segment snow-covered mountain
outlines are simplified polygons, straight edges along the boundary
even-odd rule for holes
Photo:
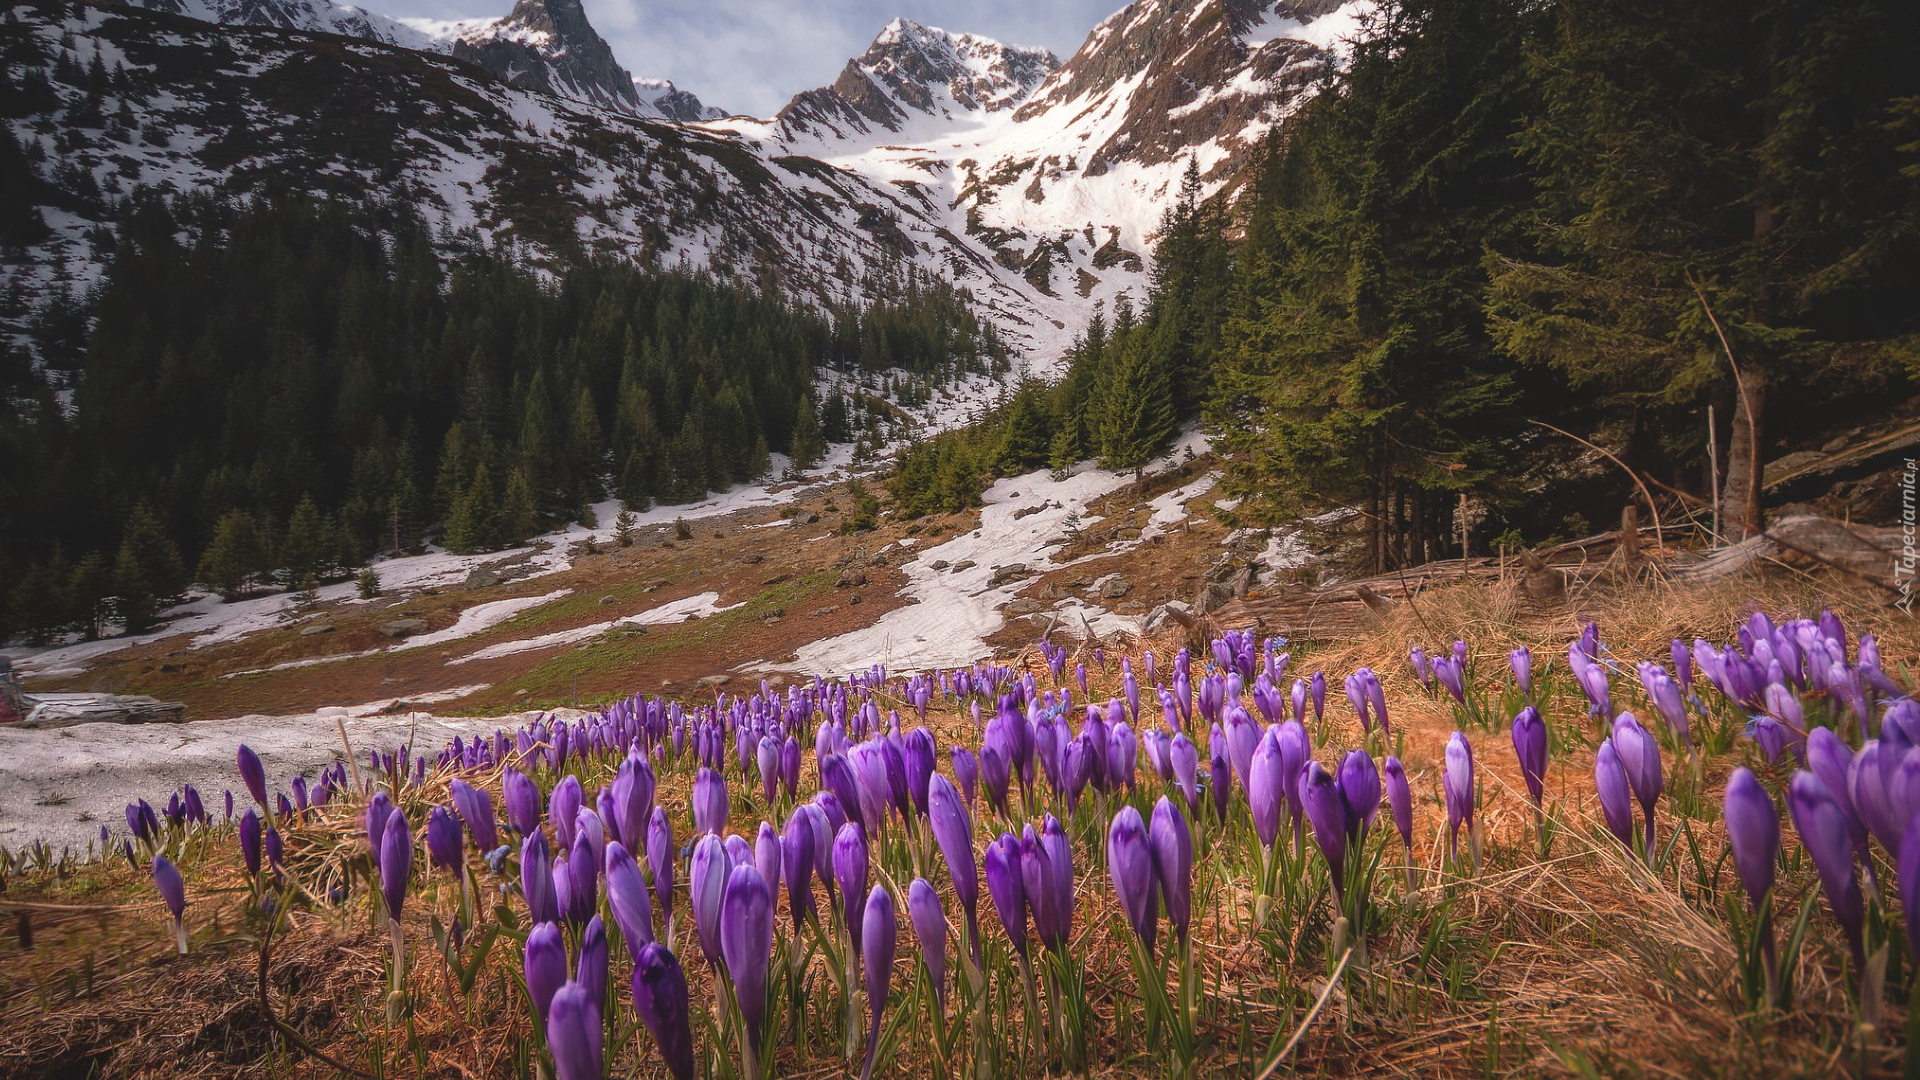
[[[519,0],[505,17],[452,21],[396,19],[330,0],[121,0],[125,4],[220,24],[337,34],[415,50],[446,54],[478,64],[509,85],[570,98],[637,115],[684,121],[719,118],[724,111],[704,106],[696,97],[664,80],[635,78],[617,62],[611,48],[590,23],[579,0]]]
[[[666,82],[633,79],[588,22],[578,0],[519,0],[508,17],[452,24],[394,20],[326,0],[136,0],[138,7],[21,0],[0,16],[0,112],[19,144],[45,234],[0,271],[0,292],[22,299],[0,314],[0,331],[16,330],[86,287],[102,265],[97,230],[113,221],[118,198],[137,187],[246,194],[270,189],[413,201],[448,233],[521,246],[535,259],[577,246],[664,266],[685,265],[770,284],[811,302],[844,299],[875,268],[917,267],[955,281],[1043,373],[1100,306],[1143,291],[1156,230],[1190,160],[1198,163],[1206,195],[1237,183],[1269,128],[1298,106],[1338,64],[1342,42],[1360,30],[1371,0],[1138,0],[1102,23],[1064,65],[1048,52],[895,20],[829,86],[799,94],[773,118],[724,117]]]

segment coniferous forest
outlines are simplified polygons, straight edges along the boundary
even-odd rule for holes
[[[99,633],[106,619],[138,628],[151,621],[156,604],[196,580],[230,595],[339,577],[377,552],[416,549],[430,539],[458,552],[496,549],[590,513],[590,504],[614,496],[631,508],[688,501],[765,474],[776,451],[805,468],[836,442],[874,446],[881,420],[862,397],[831,390],[818,401],[821,368],[879,373],[902,399],[964,373],[1005,370],[1005,349],[944,283],[902,275],[874,284],[875,300],[814,310],[709,278],[587,258],[534,268],[499,250],[445,243],[404,207],[357,207],[292,199],[249,203],[138,197],[122,216],[103,281],[76,311],[42,326],[93,325],[69,335],[74,386],[66,403],[15,354],[7,356],[9,393],[31,395],[0,418],[0,577],[18,581],[0,618],[0,634]],[[60,338],[43,332],[42,351],[57,352]]]
[[[1165,219],[1149,300],[1092,320],[1059,384],[1021,386],[986,425],[917,448],[903,467],[930,478],[908,509],[954,510],[978,495],[958,478],[1093,458],[1132,470],[1165,450],[1183,419],[1205,417],[1246,523],[1278,523],[1341,507],[1360,508],[1369,524],[1365,558],[1375,570],[1415,564],[1452,547],[1461,496],[1474,507],[1473,548],[1579,534],[1630,497],[1626,475],[1543,423],[1600,443],[1644,473],[1710,502],[1709,406],[1721,471],[1723,531],[1736,538],[1754,521],[1759,459],[1908,395],[1920,370],[1920,67],[1912,63],[1920,7],[1863,0],[1826,3],[1812,22],[1804,5],[1719,0],[1676,6],[1651,0],[1415,0],[1384,6],[1347,69],[1278,130],[1249,186],[1203,202],[1195,172]]]

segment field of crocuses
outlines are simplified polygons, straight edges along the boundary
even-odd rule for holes
[[[124,838],[102,829],[102,848],[152,880],[179,954],[245,940],[260,953],[260,1005],[283,1073],[316,1062],[341,1075],[471,1075],[435,1063],[448,1024],[488,1034],[490,1075],[580,1080],[633,1075],[750,1078],[784,1075],[1246,1075],[1328,1069],[1302,1052],[1316,1030],[1402,1041],[1415,1075],[1426,1039],[1493,1076],[1538,1071],[1543,1060],[1596,1076],[1620,1062],[1527,1038],[1521,1009],[1478,988],[1475,966],[1583,933],[1603,952],[1616,942],[1580,920],[1496,927],[1497,948],[1462,944],[1489,895],[1577,872],[1661,885],[1674,907],[1618,931],[1618,949],[1698,950],[1696,924],[1731,946],[1721,986],[1662,1006],[1679,1017],[1718,1012],[1740,1027],[1793,1026],[1837,1071],[1886,1072],[1901,1063],[1920,929],[1920,706],[1882,664],[1876,640],[1831,616],[1780,621],[1756,613],[1722,643],[1675,640],[1661,657],[1618,654],[1592,623],[1560,653],[1480,654],[1465,640],[1412,648],[1399,672],[1308,670],[1281,640],[1228,632],[1203,653],[1117,657],[1041,644],[1037,661],[895,677],[880,669],[698,705],[635,697],[579,722],[542,722],[429,753],[377,751],[287,783],[244,745],[237,760],[245,790],[129,804]],[[316,925],[375,927],[388,943],[385,999],[364,1009],[357,1058],[315,1047],[265,977],[277,941]],[[1451,712],[1454,729],[1439,745],[1412,747],[1394,707]],[[1492,858],[1487,807],[1501,798],[1525,806]],[[1561,755],[1593,761],[1573,782],[1549,783]],[[196,916],[244,897],[243,926]],[[1523,780],[1514,790],[1488,782],[1496,759]]]

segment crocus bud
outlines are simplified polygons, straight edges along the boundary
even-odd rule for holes
[[[968,804],[945,777],[935,775],[929,782],[929,817],[934,837],[948,866],[953,885],[965,919],[968,937],[975,950],[979,948],[977,913],[978,889],[977,866],[972,845],[972,829]]]
[[[1595,767],[1596,789],[1607,827],[1619,841],[1631,851],[1633,827],[1632,794],[1627,776],[1623,769],[1613,740],[1609,738],[1602,742],[1596,754]]]
[[[514,830],[525,837],[539,830],[540,798],[538,790],[533,781],[515,769],[509,767],[504,771],[502,781],[503,792],[509,823]]]
[[[1411,858],[1412,842],[1412,803],[1409,783],[1403,765],[1396,756],[1390,756],[1385,759],[1384,770],[1386,796],[1395,825]]]
[[[746,1028],[749,1044],[757,1050],[762,1044],[769,957],[773,936],[772,899],[764,879],[752,865],[744,864],[734,867],[727,881],[722,909],[720,935],[721,951],[734,987],[737,1003]]]
[[[721,912],[730,864],[724,845],[716,835],[707,832],[696,842],[690,863],[689,880],[690,901],[700,945],[710,963],[718,963],[721,958],[720,945]]]
[[[394,806],[385,791],[374,793],[364,814],[364,827],[368,840],[369,854],[377,861],[381,848],[381,840],[384,828],[392,813]]]
[[[695,822],[695,832],[719,835],[725,828],[728,816],[728,801],[725,780],[719,773],[710,768],[702,767],[697,774],[693,785],[692,804]]]
[[[434,806],[429,814],[426,837],[431,866],[454,871],[458,876],[463,863],[463,841],[464,833],[458,820],[443,806]]]
[[[866,900],[860,934],[863,945],[865,985],[870,1017],[866,1061],[862,1074],[863,1080],[870,1078],[897,947],[897,917],[892,897],[883,887],[875,886]]]
[[[536,828],[528,833],[521,850],[521,871],[522,893],[528,907],[529,921],[534,923],[557,922],[561,917],[552,877],[552,862],[544,834]]]
[[[244,862],[249,877],[257,877],[260,871],[261,859],[262,826],[260,816],[250,808],[242,815],[237,830]]]
[[[606,891],[609,904],[615,923],[620,930],[630,958],[637,960],[640,950],[653,940],[651,908],[647,887],[637,862],[623,844],[617,841],[607,843],[605,858]]]
[[[390,920],[399,922],[408,890],[413,854],[413,841],[409,824],[403,812],[395,808],[391,813],[381,837],[379,863],[381,885]]]
[[[451,795],[456,809],[476,847],[483,855],[499,846],[498,833],[490,797],[487,792],[455,778],[450,785]]]
[[[577,817],[585,802],[583,789],[577,777],[567,774],[554,788],[549,800],[549,817],[554,827],[557,846],[563,852],[570,852],[573,846]]]
[[[178,950],[183,956],[188,950],[187,938],[184,926],[183,917],[186,900],[184,882],[175,864],[164,855],[156,855],[153,860],[151,870],[155,886],[169,912],[170,920],[175,931]]]
[[[677,857],[674,847],[671,823],[663,807],[657,806],[652,811],[646,835],[646,855],[653,874],[654,888],[663,919],[670,919],[672,915],[674,873]]]
[[[843,903],[843,920],[854,948],[857,953],[861,945],[859,932],[860,906],[867,889],[869,878],[869,855],[864,828],[850,820],[836,835],[832,852],[832,861],[837,890]]]
[[[1157,883],[1154,877],[1153,859],[1145,824],[1135,807],[1123,806],[1110,823],[1107,841],[1108,867],[1121,908],[1149,954],[1153,952],[1157,927]]]
[[[1774,804],[1750,769],[1735,768],[1729,779],[1724,799],[1724,818],[1737,872],[1754,908],[1758,910],[1774,883],[1780,840],[1779,822]]]
[[[1509,655],[1509,663],[1516,685],[1524,697],[1531,698],[1533,686],[1533,660],[1530,648],[1522,646],[1511,651]]]
[[[245,787],[256,803],[264,810],[270,808],[265,779],[264,766],[258,754],[245,744],[240,744],[236,753],[237,765]]]
[[[936,995],[937,1007],[944,1011],[947,939],[947,925],[937,892],[925,879],[916,877],[911,882],[908,891],[908,912],[920,950]]]
[[[1017,954],[1025,956],[1027,948],[1026,900],[1022,876],[1020,841],[1008,832],[988,844],[984,861],[988,892],[1011,944]]]
[[[631,983],[631,991],[636,1011],[651,1034],[665,1064],[675,1080],[692,1080],[695,1072],[692,1035],[689,1020],[689,993],[683,969],[671,951],[657,942],[646,945],[635,962]]]
[[[1185,797],[1189,814],[1197,814],[1200,795],[1197,770],[1198,749],[1183,731],[1174,735],[1168,746],[1168,754],[1174,781]]]
[[[552,922],[539,922],[530,931],[524,950],[523,967],[526,984],[540,1022],[544,1026],[549,1018],[551,1003],[556,993],[567,980],[568,969],[566,948],[559,926]]]
[[[1448,821],[1450,855],[1457,859],[1457,838],[1459,829],[1464,825],[1471,832],[1475,801],[1475,776],[1471,748],[1464,735],[1457,731],[1452,734],[1445,748],[1445,768],[1443,774],[1443,788]]]
[[[790,914],[794,922],[796,934],[808,915],[814,911],[812,885],[815,872],[815,832],[810,815],[818,810],[810,806],[796,807],[790,816],[779,844],[781,855],[781,874],[788,890]]]
[[[1282,813],[1286,803],[1284,792],[1286,780],[1277,731],[1275,727],[1267,729],[1252,753],[1246,780],[1249,805],[1257,836],[1262,847],[1272,851],[1278,836]]]
[[[596,1001],[604,1000],[607,986],[609,963],[609,950],[604,923],[596,913],[586,924],[581,935],[575,980],[590,991]]]
[[[1347,835],[1347,810],[1336,779],[1316,761],[1310,761],[1300,777],[1301,801],[1316,843],[1328,864],[1337,894],[1343,892]]]
[[[1857,969],[1864,963],[1863,931],[1865,918],[1864,900],[1854,870],[1854,848],[1845,816],[1825,785],[1812,772],[1802,771],[1795,774],[1789,786],[1788,807],[1803,846],[1814,861],[1828,904],[1847,937]]]
[[[553,1056],[556,1080],[601,1080],[603,1073],[603,1027],[599,1002],[604,998],[577,982],[567,982],[553,996],[546,1024],[549,1048]]]
[[[958,745],[951,747],[950,754],[952,770],[960,791],[965,797],[966,804],[972,805],[976,797],[979,771],[978,758],[972,750]]]
[[[1613,722],[1612,741],[1633,792],[1644,812],[1646,833],[1645,839],[1649,854],[1654,848],[1654,808],[1663,789],[1661,754],[1657,742],[1637,721],[1631,712],[1622,712]]]
[[[1373,825],[1382,796],[1382,787],[1377,765],[1365,750],[1355,749],[1343,756],[1339,767],[1338,782],[1342,800],[1347,810],[1347,825],[1349,832],[1357,836],[1365,834]]]
[[[1511,731],[1512,742],[1529,795],[1537,808],[1542,804],[1544,789],[1544,777],[1548,755],[1548,733],[1538,710],[1532,706],[1526,706],[1516,715]]]
[[[654,807],[655,779],[653,769],[645,757],[636,751],[630,751],[620,766],[610,790],[615,818],[610,823],[618,837],[632,851],[639,850]]]
[[[782,866],[781,842],[778,834],[769,822],[761,821],[755,840],[753,861],[769,890],[770,895],[777,896]]]
[[[1179,941],[1184,944],[1187,940],[1191,921],[1193,855],[1191,834],[1185,818],[1175,803],[1163,796],[1156,804],[1148,827],[1148,838],[1154,864],[1154,873],[1171,927]]]

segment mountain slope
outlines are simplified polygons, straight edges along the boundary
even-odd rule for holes
[[[948,230],[938,206],[912,187],[880,182],[720,132],[652,120],[503,84],[458,59],[325,34],[226,26],[135,9],[32,0],[15,6],[0,24],[0,51],[11,77],[0,81],[0,109],[21,152],[10,164],[45,228],[0,269],[0,287],[24,299],[12,316],[62,309],[61,297],[84,293],[101,261],[90,234],[113,220],[121,200],[136,187],[237,195],[273,190],[413,201],[454,242],[465,232],[476,242],[518,246],[532,258],[576,247],[663,266],[681,265],[761,282],[799,298],[841,301],[890,268],[919,267],[956,281],[1016,339],[1025,327],[1055,332],[1055,318],[1037,311],[1029,289],[981,248]]]
[[[519,0],[505,17],[446,22],[423,19],[395,19],[329,0],[123,0],[125,4],[224,25],[308,31],[354,37],[421,51],[446,54],[478,64],[509,85],[565,97],[632,114],[676,120],[713,119],[725,114],[663,80],[637,80],[618,63],[609,45],[589,22],[579,0]]]

